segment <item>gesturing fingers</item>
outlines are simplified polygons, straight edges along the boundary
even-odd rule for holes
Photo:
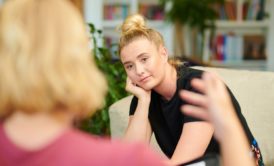
[[[210,117],[209,114],[206,109],[205,109],[201,107],[190,105],[186,104],[188,105],[184,105],[181,107],[181,111],[187,115],[200,119],[208,121],[210,121]]]
[[[181,90],[179,94],[181,95],[179,96],[188,103],[194,105],[202,107],[207,108],[207,100],[206,96],[205,96],[202,94],[200,94],[198,93],[185,90]]]
[[[199,91],[199,92],[204,94],[206,90],[205,83],[204,85],[204,80],[196,78],[195,78],[191,80],[191,85],[195,90]]]

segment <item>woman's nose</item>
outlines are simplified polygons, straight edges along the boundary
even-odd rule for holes
[[[136,74],[138,75],[142,75],[144,73],[144,69],[143,65],[139,64],[137,64],[136,67]]]

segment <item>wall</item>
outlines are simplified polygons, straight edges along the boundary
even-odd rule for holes
[[[93,23],[98,29],[102,29],[102,21],[103,15],[102,17],[103,12],[102,11],[102,6],[103,1],[101,0],[84,0],[84,18],[87,23]]]

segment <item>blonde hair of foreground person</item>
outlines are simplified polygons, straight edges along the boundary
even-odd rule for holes
[[[121,143],[98,138],[73,129],[72,123],[74,118],[79,118],[91,114],[102,105],[107,88],[105,79],[96,66],[91,56],[84,22],[75,7],[67,0],[11,0],[6,2],[0,12],[0,119],[0,165],[7,165],[11,166],[24,165],[101,165],[163,165],[161,158],[153,153],[143,145],[137,144],[125,145]]]
[[[76,116],[84,116],[92,114],[98,107],[102,105],[106,89],[106,81],[95,65],[88,47],[88,39],[86,33],[85,26],[80,15],[72,5],[64,5],[63,0],[15,0],[6,2],[5,7],[1,10],[0,25],[0,118],[8,117],[16,111],[20,111],[31,114],[38,112],[52,113],[63,112],[69,112]]]

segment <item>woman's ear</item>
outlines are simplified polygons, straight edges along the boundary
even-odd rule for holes
[[[168,52],[167,48],[162,45],[160,45],[159,48],[159,52],[161,56],[162,57],[167,60],[168,60]]]

